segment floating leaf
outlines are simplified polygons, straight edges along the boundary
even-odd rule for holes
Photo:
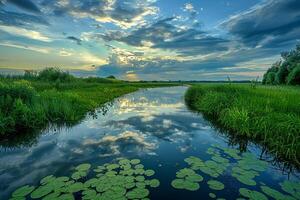
[[[50,176],[47,176],[42,179],[41,179],[40,183],[43,185],[44,185],[49,182],[53,181],[55,178],[53,175],[48,175]]]
[[[190,174],[190,175],[186,177],[186,180],[193,182],[199,182],[203,181],[203,177],[201,175],[197,174]]]
[[[45,186],[41,186],[34,190],[31,194],[31,198],[33,199],[37,199],[49,194],[50,193],[53,191],[53,188],[47,185],[43,185]]]
[[[145,178],[144,176],[137,176],[135,179],[137,180],[135,181],[142,182],[146,179]]]
[[[268,200],[268,198],[263,194],[257,191],[253,191],[245,188],[240,188],[239,191],[242,196],[249,198],[249,200]]]
[[[208,185],[210,189],[217,190],[223,190],[225,186],[224,185],[224,184],[216,180],[211,180],[207,182]]]
[[[159,186],[160,184],[159,180],[157,179],[152,179],[152,181],[151,179],[149,183],[150,187],[155,188]]]
[[[138,159],[133,159],[129,162],[134,165],[141,163],[140,162],[140,160]]]
[[[86,171],[90,169],[91,165],[87,163],[82,164],[78,165],[75,169],[79,171]]]
[[[43,200],[56,200],[59,196],[61,193],[59,192],[54,192],[47,195],[48,196],[43,197]]]
[[[34,189],[36,187],[32,186],[26,185],[24,186],[19,188],[14,191],[12,195],[14,197],[24,197],[31,193]]]
[[[216,195],[213,193],[209,193],[209,197],[212,198],[216,198]]]
[[[261,186],[262,191],[269,196],[275,199],[276,200],[293,200],[295,199],[290,196],[286,195],[285,195],[278,191],[267,186]]]
[[[119,165],[117,164],[109,164],[111,165],[107,165],[106,168],[109,170],[113,170],[119,168]]]
[[[119,160],[119,162],[120,165],[125,165],[130,164],[130,160],[126,159],[123,159]]]
[[[139,199],[147,197],[149,194],[149,190],[142,188],[136,188],[130,191],[126,194],[126,197],[130,199]]]
[[[300,182],[296,182],[285,180],[287,181],[283,181],[285,182],[278,184],[281,186],[282,190],[283,190],[288,193],[297,198],[299,198],[300,196]]]
[[[146,170],[145,173],[146,176],[153,176],[155,173],[155,171],[153,170]]]
[[[193,182],[182,179],[176,179],[172,181],[171,184],[175,189],[184,189],[192,191],[195,191],[199,189],[200,187],[198,183]]]
[[[84,187],[83,183],[79,182],[76,182],[76,183],[69,185],[67,190],[69,191],[67,192],[74,193],[80,191],[84,189]]]

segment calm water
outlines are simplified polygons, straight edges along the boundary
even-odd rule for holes
[[[209,199],[208,193],[212,191],[205,182],[211,179],[209,175],[199,172],[205,179],[200,184],[200,189],[193,192],[185,190],[175,190],[170,184],[175,177],[178,170],[188,166],[183,160],[190,156],[195,156],[205,161],[212,157],[205,152],[213,144],[217,144],[223,147],[238,149],[240,145],[229,145],[231,142],[214,128],[200,115],[190,112],[185,105],[183,97],[187,87],[174,87],[172,88],[161,88],[142,90],[125,96],[115,101],[104,115],[100,111],[96,118],[91,116],[86,118],[83,122],[71,128],[66,128],[48,131],[37,137],[23,139],[23,145],[14,145],[2,144],[0,150],[0,199],[8,199],[12,191],[25,184],[37,185],[40,179],[50,174],[58,176],[65,175],[69,176],[73,167],[81,163],[90,163],[95,166],[112,161],[120,157],[130,158],[139,158],[146,168],[154,169],[156,173],[154,177],[160,180],[160,187],[150,189],[150,199]],[[239,188],[244,187],[259,191],[259,183],[267,185],[285,194],[280,188],[279,183],[288,180],[299,182],[299,172],[287,173],[278,164],[269,162],[267,169],[255,178],[256,186],[246,186],[236,180],[227,169],[217,180],[225,184],[225,189],[220,191],[213,191],[219,198],[236,199],[239,195]],[[259,157],[262,150],[249,143],[246,150]],[[266,160],[273,160],[271,156]]]

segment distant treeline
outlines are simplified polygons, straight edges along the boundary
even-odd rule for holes
[[[112,75],[105,78],[98,77],[94,77],[80,78],[74,76],[67,71],[64,71],[59,68],[55,67],[49,67],[51,68],[46,68],[41,71],[31,70],[25,70],[23,75],[18,75],[0,74],[0,79],[18,79],[27,80],[44,81],[48,81],[54,83],[68,83],[76,81],[81,81],[93,83],[103,83],[107,82],[109,83],[119,81],[113,76]]]
[[[300,44],[297,44],[296,49],[289,51],[291,52],[283,52],[281,55],[281,60],[273,64],[271,68],[270,67],[264,75],[262,83],[265,84],[280,85],[278,84],[296,85],[300,85]]]

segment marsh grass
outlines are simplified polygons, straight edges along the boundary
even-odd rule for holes
[[[295,87],[273,86],[264,86],[252,87],[247,84],[202,84],[192,86],[187,92],[185,96],[186,103],[194,110],[201,112],[234,135],[254,140],[259,143],[266,146],[270,152],[285,160],[295,162],[299,167],[300,161],[300,88]]]
[[[50,76],[46,73],[42,73],[43,76],[36,76],[32,75],[13,77],[0,77],[0,137],[5,137],[17,134],[21,134],[34,130],[46,128],[50,125],[73,125],[79,122],[85,117],[87,113],[93,112],[97,108],[114,99],[120,96],[137,90],[140,88],[145,88],[163,86],[172,86],[177,84],[159,83],[134,83],[126,82],[114,79],[94,78],[77,78],[65,73],[61,74],[50,70]]]

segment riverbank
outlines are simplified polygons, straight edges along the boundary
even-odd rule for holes
[[[77,123],[85,117],[87,113],[92,112],[97,108],[110,101],[125,94],[133,92],[141,88],[145,88],[167,86],[172,86],[176,84],[162,83],[133,83],[112,79],[94,78],[84,79],[76,78],[69,81],[48,81],[36,79],[30,79],[22,77],[16,78],[1,78],[0,83],[0,137],[6,137],[44,128],[50,125],[72,125]]]
[[[300,166],[300,88],[296,87],[270,86],[256,86],[248,84],[200,84],[191,86],[185,95],[185,99],[188,106],[193,110],[201,112],[215,123],[235,136],[247,138],[267,147],[270,153],[277,155],[278,157],[295,163]]]

